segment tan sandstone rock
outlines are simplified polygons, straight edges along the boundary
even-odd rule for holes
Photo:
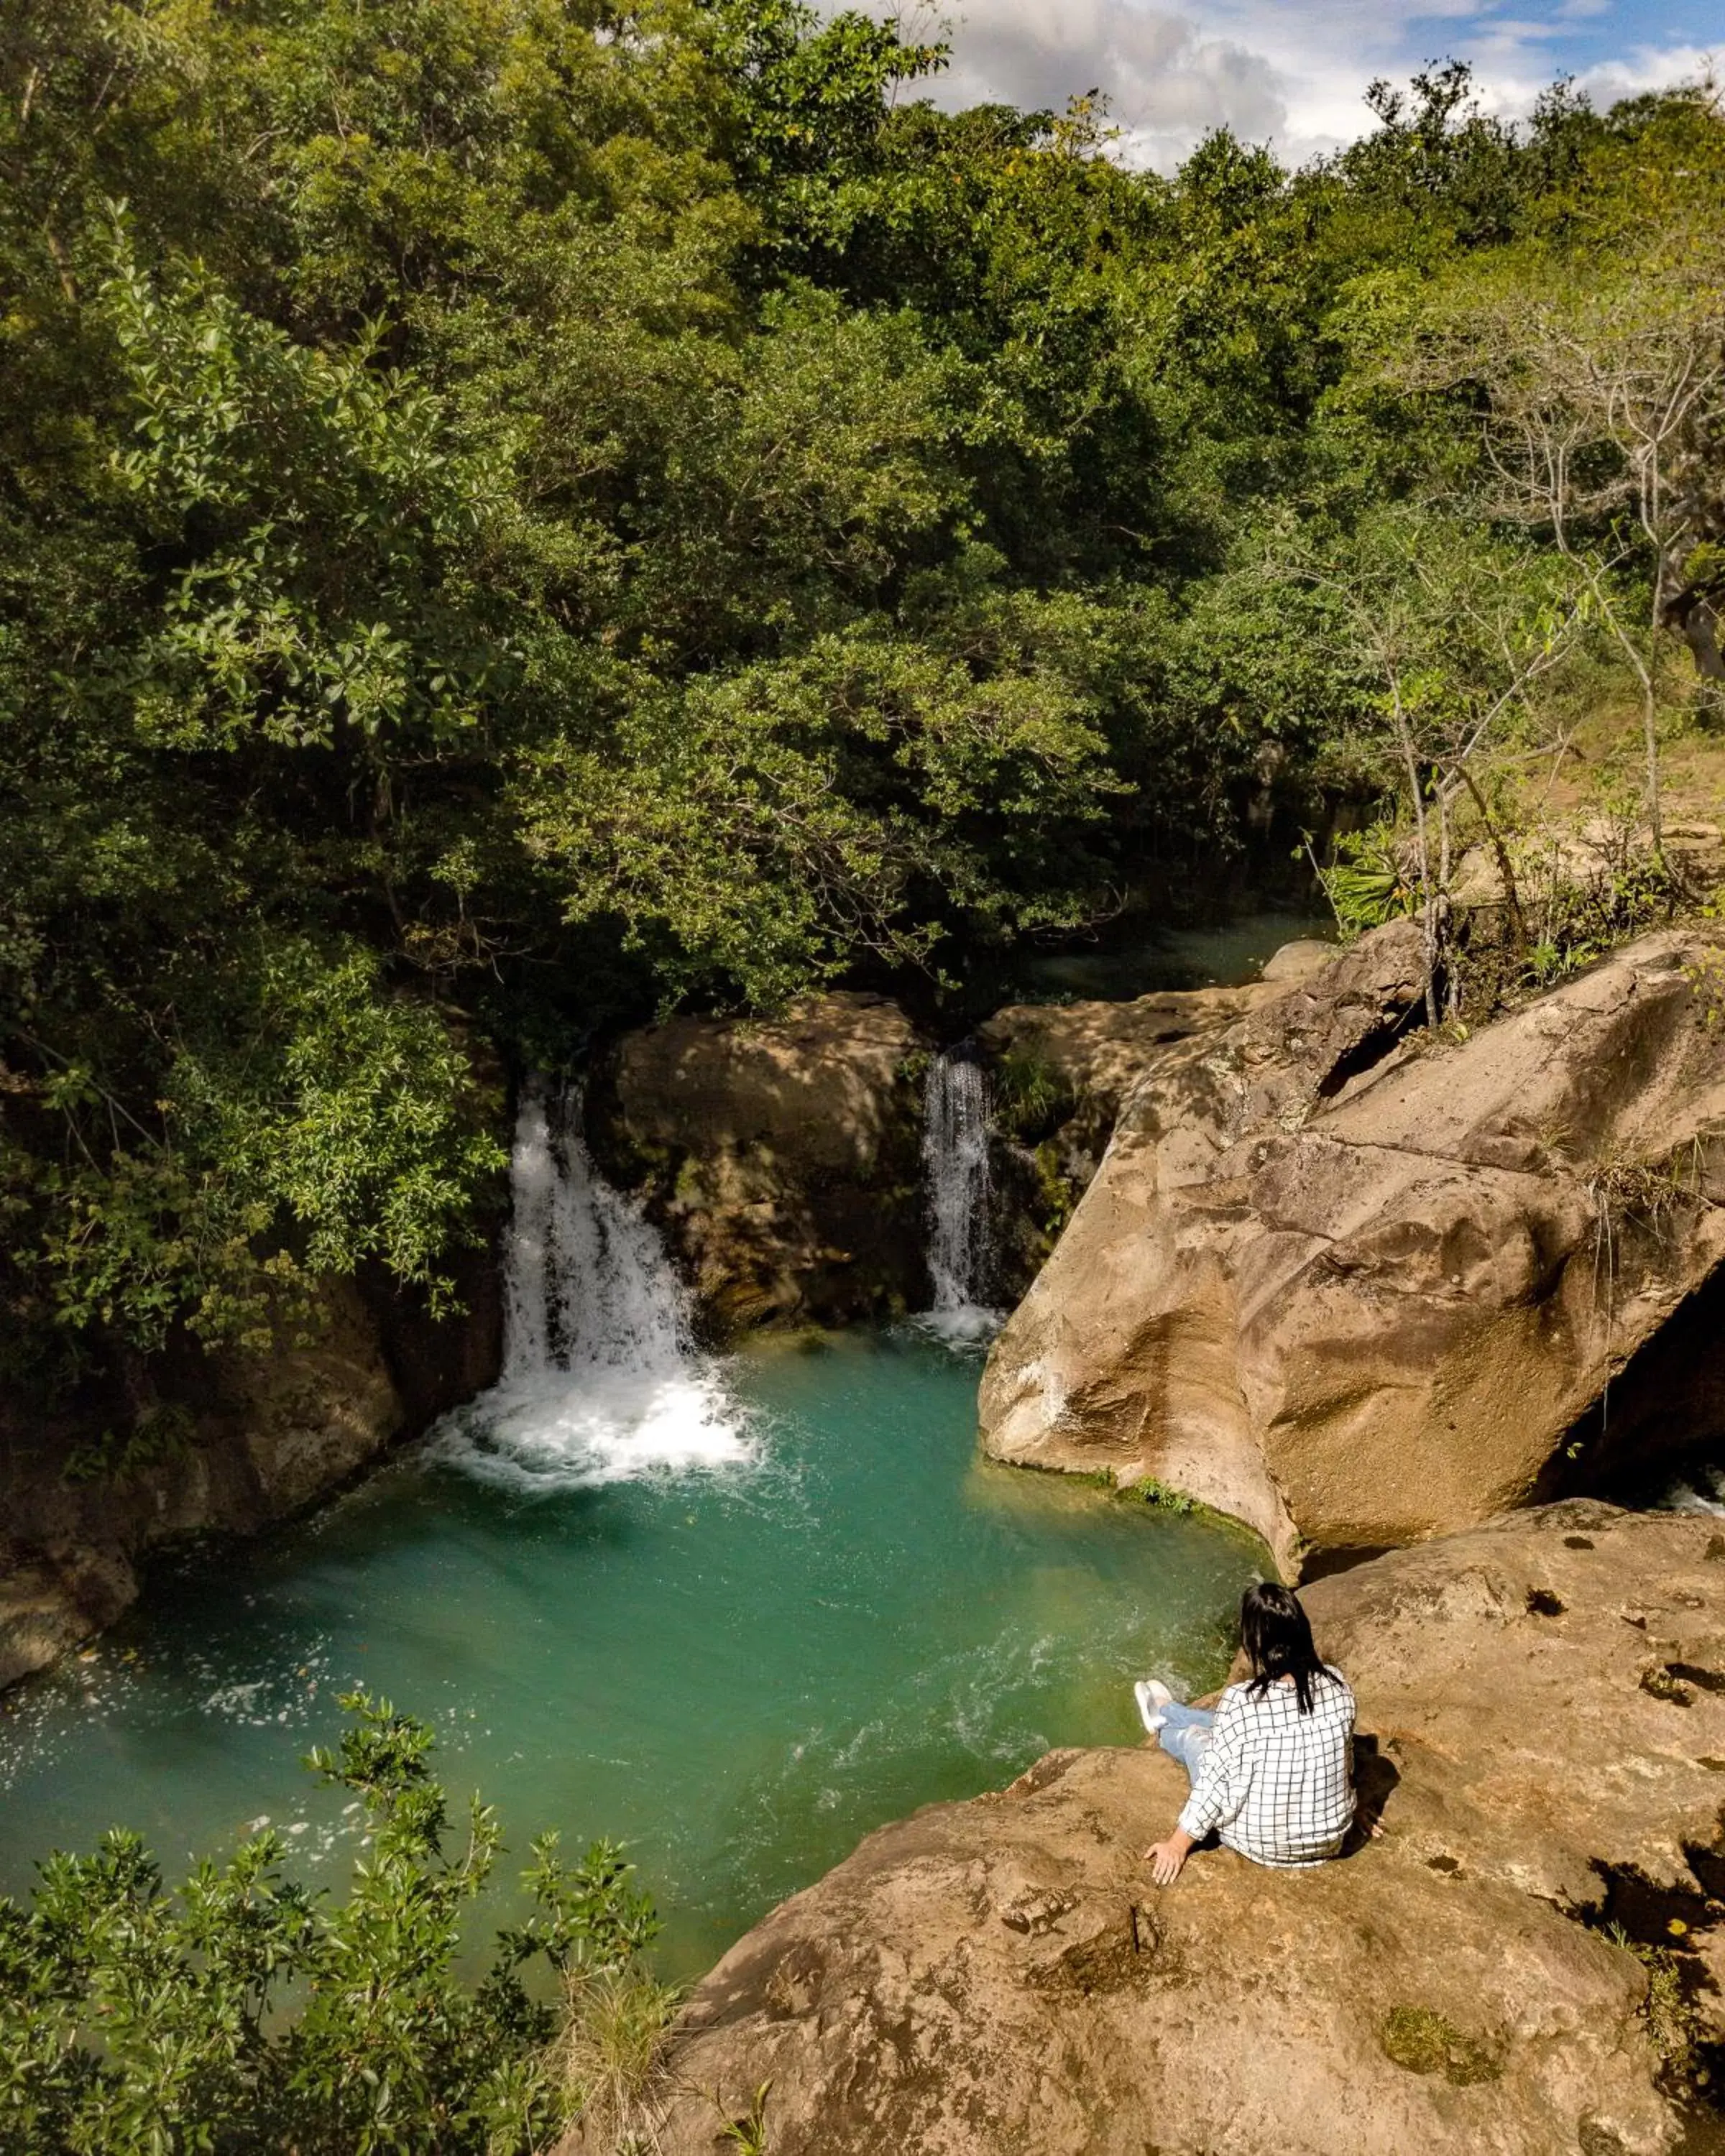
[[[660,2147],[665,2156],[710,2156],[762,2084],[771,2156],[1661,2156],[1686,2143],[1669,2025],[1650,2022],[1648,1968],[1604,1931],[1610,1920],[1675,1957],[1696,1998],[1703,2035],[1718,2035],[1718,1998],[1709,1986],[1725,1760],[1725,1545],[1710,1522],[1571,1502],[1380,1560],[1307,1591],[1321,1645],[1349,1672],[1361,1705],[1361,1789],[1384,1831],[1336,1863],[1300,1872],[1265,1871],[1219,1848],[1199,1851],[1174,1888],[1153,1887],[1140,1852],[1169,1826],[1186,1786],[1180,1769],[1154,1749],[1053,1753],[1000,1796],[932,1808],[870,1837],[850,1860],[748,1933],[693,1994],[674,2053]]]
[[[994,1092],[997,1290],[1004,1299],[1021,1295],[1034,1279],[1077,1199],[1093,1178],[1126,1097],[1153,1055],[1174,1043],[1216,1032],[1330,964],[1337,954],[1332,944],[1304,939],[1283,946],[1266,962],[1259,981],[1236,987],[1158,993],[1128,1000],[1006,1005],[977,1029],[976,1042],[992,1070]]]
[[[922,1298],[921,1126],[927,1045],[897,1004],[870,993],[835,992],[803,998],[777,1020],[680,1019],[625,1036],[597,1110],[598,1147],[607,1172],[647,1195],[706,1312],[726,1327],[788,1322],[834,1322],[916,1306]]]
[[[1153,1052],[1176,1042],[1215,1030],[1322,971],[1336,959],[1335,946],[1306,938],[1281,947],[1265,964],[1260,980],[1237,987],[1163,992],[1124,1001],[1080,1001],[1060,1004],[1019,1004],[1003,1007],[977,1029],[978,1045],[994,1059],[1024,1058],[1043,1065],[1056,1075],[1076,1101],[1094,1101],[1102,1119],[1103,1136]]]
[[[1076,1105],[1091,1104],[1105,1139],[1123,1099],[1142,1074],[1147,1059],[1163,1046],[1219,1029],[1281,990],[1251,983],[1246,987],[1164,992],[1122,1002],[1096,1001],[1004,1006],[978,1028],[977,1040],[986,1054],[1002,1061],[1017,1058],[1041,1066],[1055,1076]]]
[[[984,1444],[1007,1460],[1162,1479],[1255,1527],[1291,1575],[1311,1552],[1381,1549],[1471,1524],[1530,1498],[1572,1440],[1583,1444],[1577,1476],[1609,1456],[1577,1425],[1635,1353],[1714,1274],[1725,1250],[1725,942],[1716,932],[1674,931],[1640,939],[1548,996],[1462,1041],[1409,1033],[1419,1004],[1419,934],[1404,921],[1373,932],[1318,974],[1224,1029],[1150,1053],[1096,1174],[1052,1255],[994,1346],[981,1391]],[[1637,1436],[1656,1444],[1661,1433],[1642,1414]]]

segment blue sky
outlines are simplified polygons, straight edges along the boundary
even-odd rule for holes
[[[1359,95],[1374,74],[1402,77],[1425,61],[1452,55],[1474,63],[1485,103],[1502,113],[1521,113],[1558,73],[1573,73],[1597,101],[1694,77],[1715,54],[1725,73],[1725,0],[1654,5],[1651,0],[1444,0],[1413,10],[1382,0],[904,0],[898,11],[908,30],[944,21],[955,44],[957,65],[935,93],[948,105],[998,96],[1020,104],[1061,105],[1069,94],[1101,87],[1136,157],[1167,167],[1209,127],[1223,122],[1296,160],[1353,136],[1368,123]]]

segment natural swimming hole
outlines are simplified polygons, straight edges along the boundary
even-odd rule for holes
[[[90,1651],[12,1697],[0,1725],[0,1889],[18,1894],[49,1848],[86,1849],[111,1824],[136,1828],[174,1878],[192,1855],[221,1852],[260,1817],[287,1832],[295,1868],[314,1883],[336,1884],[357,1849],[357,1826],[298,1763],[340,1728],[336,1693],[359,1683],[435,1724],[440,1772],[458,1805],[475,1788],[501,1811],[511,1877],[534,1832],[556,1825],[567,1851],[600,1834],[624,1839],[665,1921],[658,1959],[675,1976],[696,1974],[774,1903],[845,1856],[866,1830],[927,1803],[999,1787],[1052,1745],[1134,1741],[1129,1678],[1153,1664],[1199,1686],[1220,1680],[1236,1599],[1260,1563],[1255,1544],[1214,1523],[1123,1503],[1085,1485],[980,1462],[973,1443],[978,1363],[906,1328],[766,1344],[715,1366],[735,1444],[602,1481],[507,1476],[437,1443],[412,1451],[318,1514],[259,1543],[189,1554],[159,1569],[139,1610]]]

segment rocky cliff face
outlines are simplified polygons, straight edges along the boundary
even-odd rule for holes
[[[0,1686],[44,1667],[79,1640],[116,1620],[138,1594],[138,1565],[153,1547],[205,1533],[254,1533],[336,1490],[389,1445],[495,1379],[501,1356],[501,1306],[490,1253],[462,1265],[465,1317],[434,1322],[415,1301],[377,1279],[331,1284],[305,1340],[286,1340],[270,1355],[188,1353],[148,1376],[159,1402],[130,1441],[118,1441],[128,1404],[92,1398],[56,1421],[13,1404],[0,1414],[0,1484],[6,1504],[0,1537]]]
[[[1125,1103],[1106,1157],[1050,1260],[994,1346],[981,1392],[984,1443],[1007,1460],[1163,1479],[1256,1527],[1291,1575],[1314,1553],[1369,1552],[1471,1524],[1528,1499],[1557,1478],[1603,1472],[1633,1436],[1647,1449],[1710,1435],[1653,1416],[1585,1419],[1642,1346],[1707,1291],[1725,1252],[1725,941],[1703,931],[1652,935],[1468,1040],[1416,1033],[1420,951],[1411,923],[1376,931],[1321,973],[1219,1030],[1151,1050]]]
[[[920,1145],[927,1045],[898,1005],[872,994],[835,993],[805,998],[777,1021],[680,1019],[624,1037],[593,1101],[596,1151],[613,1179],[644,1193],[694,1286],[700,1306],[721,1331],[787,1322],[834,1323],[897,1312],[926,1301]]]
[[[745,2114],[761,2085],[773,2156],[1648,2156],[1714,2147],[1692,2077],[1724,2030],[1716,1984],[1725,1885],[1725,1542],[1707,1522],[1571,1502],[1367,1565],[1307,1593],[1322,1648],[1350,1674],[1360,1703],[1362,1799],[1383,1831],[1337,1862],[1300,1873],[1266,1871],[1222,1849],[1199,1851],[1172,1890],[1152,1886],[1140,1852],[1170,1825],[1186,1787],[1182,1771],[1155,1749],[1053,1753],[999,1796],[932,1808],[869,1838],[851,1859],[746,1936],[692,1995],[673,2056],[661,2148],[667,2156],[710,2156],[724,2118]]]
[[[997,1135],[994,1181],[1001,1201],[995,1238],[1000,1292],[1017,1297],[1026,1292],[1097,1168],[1125,1101],[1153,1057],[1173,1044],[1219,1031],[1332,963],[1336,947],[1314,941],[1285,945],[1270,961],[1259,980],[1242,986],[1158,993],[1125,1001],[1006,1005],[977,1029],[976,1040],[990,1072]]]

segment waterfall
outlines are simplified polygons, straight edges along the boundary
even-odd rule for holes
[[[505,1340],[502,1376],[497,1386],[444,1419],[429,1440],[432,1455],[475,1476],[517,1488],[553,1490],[751,1459],[755,1451],[716,1364],[694,1347],[685,1295],[656,1232],[639,1208],[604,1182],[594,1167],[579,1129],[578,1096],[533,1079],[522,1090],[511,1162],[511,1216],[504,1252]]]
[[[987,1305],[990,1247],[988,1099],[985,1076],[978,1062],[962,1054],[935,1056],[927,1077],[922,1152],[925,1166],[928,1226],[928,1265],[934,1293],[933,1306],[922,1321],[928,1328],[955,1344],[984,1339],[999,1328],[999,1314]]]
[[[1651,1504],[1654,1510],[1725,1517],[1725,1470],[1715,1464],[1703,1464],[1672,1480]]]

